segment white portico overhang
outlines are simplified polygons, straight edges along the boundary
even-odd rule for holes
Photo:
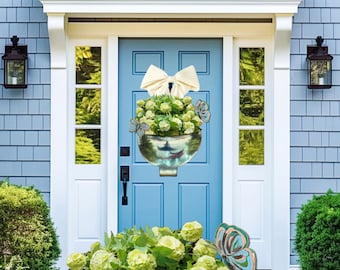
[[[297,12],[297,8],[301,0],[209,0],[122,0],[41,0],[44,6],[44,12],[49,13],[66,13],[72,15],[86,15],[96,14],[101,16],[105,15],[111,17],[128,16],[133,17],[133,14],[139,15],[146,14],[153,14],[157,17],[161,14],[167,14],[168,17],[171,14],[180,14],[186,16],[200,17],[202,15],[206,15],[213,16],[213,14],[289,14],[293,14]]]
[[[272,254],[273,270],[286,270],[290,268],[289,261],[290,248],[289,207],[290,188],[289,184],[290,172],[289,134],[290,126],[289,118],[290,88],[290,35],[292,27],[292,16],[296,13],[301,0],[40,0],[48,17],[48,27],[50,42],[51,64],[51,170],[50,174],[51,188],[51,215],[56,226],[62,253],[60,264],[61,269],[65,269],[65,261],[68,254],[73,251],[67,249],[68,221],[68,193],[68,139],[67,130],[65,126],[68,121],[67,106],[68,92],[68,42],[70,33],[77,38],[86,37],[96,29],[98,36],[104,36],[104,30],[97,26],[101,23],[114,23],[122,27],[117,30],[108,38],[109,42],[116,42],[114,36],[161,36],[158,23],[166,23],[169,27],[163,37],[223,37],[225,43],[232,43],[232,37],[238,36],[237,31],[233,29],[233,23],[245,28],[247,23],[262,24],[272,28],[273,49],[274,53],[273,66],[273,86],[274,90],[273,107],[274,126],[273,147],[273,183],[272,187],[273,199],[272,224],[273,232]],[[228,134],[223,134],[223,163],[224,167],[223,179],[228,177],[225,172],[232,171],[230,151],[232,142]],[[231,116],[232,101],[227,97],[223,97],[224,108],[223,113],[224,123],[223,130],[227,131],[232,129],[231,122],[226,120]],[[223,220],[231,220],[232,210],[228,206],[230,202],[229,190],[224,186],[223,195]],[[107,228],[114,231],[117,227],[116,213],[109,213],[107,221]],[[117,134],[115,130],[109,130],[107,136],[112,138],[109,148],[117,152]],[[223,71],[225,78],[224,89],[232,88],[232,79],[228,73],[229,67],[224,64]],[[188,31],[171,28],[170,24],[180,24],[182,23],[193,25]],[[77,32],[78,23],[86,23],[89,31]],[[256,36],[258,32],[255,28],[247,29],[249,36]],[[116,154],[108,157],[110,163],[117,164]],[[113,80],[108,86],[116,89],[117,81]],[[232,57],[232,51],[225,53],[224,58]],[[115,190],[115,186],[108,186],[108,192]],[[117,116],[117,112],[114,107],[110,113]],[[116,63],[108,63],[117,71]],[[109,201],[113,206],[117,206],[117,202]],[[108,172],[108,176],[112,176],[112,172]],[[117,55],[112,55],[114,60]],[[230,22],[230,27],[226,26]]]

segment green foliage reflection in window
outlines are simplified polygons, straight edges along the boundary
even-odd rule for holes
[[[264,165],[264,130],[240,130],[239,133],[239,165]]]
[[[264,48],[240,48],[240,85],[264,85],[264,56],[265,52]]]
[[[101,162],[100,147],[100,129],[77,129],[76,132],[75,144],[76,146],[76,156],[75,158],[76,164],[100,164]]]
[[[245,125],[249,126],[258,125],[264,125],[264,90],[240,90],[240,125]]]
[[[101,104],[101,89],[92,89],[76,88],[76,124],[100,124]]]
[[[76,46],[76,84],[101,84],[101,47],[80,46]]]
[[[75,51],[75,61],[76,75],[75,82],[77,85],[82,84],[91,85],[90,87],[80,88],[81,87],[75,89],[76,104],[75,105],[75,124],[77,125],[76,129],[75,144],[75,160],[76,164],[101,164],[101,151],[100,146],[101,136],[101,132],[100,128],[94,127],[89,128],[89,125],[101,125],[101,89],[97,86],[101,84],[101,47],[83,46],[76,46]],[[81,126],[83,125],[88,125],[85,127]]]

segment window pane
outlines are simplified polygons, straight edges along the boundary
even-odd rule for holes
[[[80,46],[76,46],[76,84],[101,84],[101,47]]]
[[[240,90],[240,125],[246,125],[250,126],[257,125],[264,125],[264,90]]]
[[[264,130],[240,130],[239,137],[240,152],[239,153],[239,165],[264,165]]]
[[[100,129],[77,129],[76,131],[75,146],[76,144],[75,155],[75,159],[76,164],[101,164],[100,143]]]
[[[6,82],[10,84],[25,84],[25,60],[5,60],[5,62],[7,65],[7,70],[9,71],[7,74]]]
[[[264,85],[264,48],[240,48],[240,85]]]
[[[100,118],[101,114],[101,89],[92,89],[76,88],[76,124],[100,124],[101,120]]]
[[[311,79],[310,84],[313,85],[320,85],[327,84],[325,85],[331,84],[331,63],[330,61],[318,60],[312,60],[310,61]]]

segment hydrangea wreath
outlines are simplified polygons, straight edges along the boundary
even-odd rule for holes
[[[83,253],[73,253],[68,257],[67,264],[70,270],[108,270],[117,269],[140,270],[229,270],[217,257],[217,250],[215,245],[209,241],[202,238],[202,225],[196,221],[192,221],[184,224],[181,230],[172,230],[168,227],[157,227],[141,229],[131,228],[115,235],[113,233],[105,236],[105,245],[103,246],[98,242],[91,245],[90,251]]]
[[[209,122],[210,118],[210,113],[208,109],[208,104],[202,100],[197,101],[196,105],[193,105],[191,96],[185,96],[182,98],[176,96],[166,95],[155,95],[143,100],[137,100],[136,117],[130,121],[130,132],[135,132],[140,135],[172,136],[182,135],[195,133],[200,131],[201,129],[202,122]]]

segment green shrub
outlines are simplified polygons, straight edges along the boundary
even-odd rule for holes
[[[307,204],[303,205],[300,213],[298,216],[296,227],[296,235],[295,246],[300,258],[300,263],[303,270],[329,270],[340,269],[340,193],[335,194],[328,190],[327,194],[319,196],[315,196]]]
[[[49,215],[49,210],[39,191],[32,188],[10,185],[6,182],[0,182],[0,269],[21,269],[44,270],[52,269],[55,262],[59,256],[60,252],[55,231]],[[10,266],[20,262],[20,268]]]

